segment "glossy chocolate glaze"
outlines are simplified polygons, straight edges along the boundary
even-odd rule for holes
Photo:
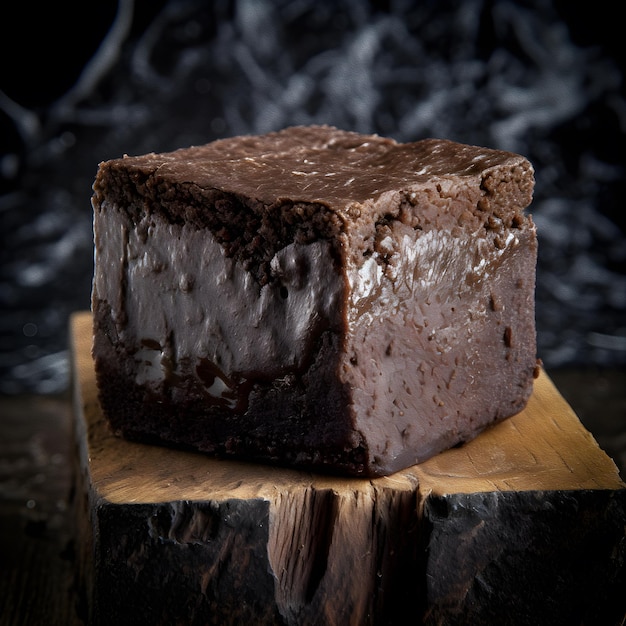
[[[529,227],[509,236],[505,247],[496,247],[489,236],[479,232],[461,240],[435,230],[416,238],[408,234],[402,236],[398,254],[406,260],[393,270],[396,280],[390,282],[380,270],[371,280],[366,300],[353,291],[349,319],[349,339],[343,364],[343,374],[353,390],[353,402],[359,431],[368,434],[370,462],[385,474],[424,460],[440,451],[472,438],[487,425],[519,411],[524,406],[531,389],[532,373],[536,364],[532,341],[534,335],[532,296],[535,255],[534,230]]]
[[[228,139],[167,154],[124,158],[102,164],[93,190],[96,257],[93,298],[95,330],[94,352],[103,407],[115,429],[128,436],[159,439],[208,451],[358,475],[380,475],[396,471],[472,437],[489,424],[520,411],[530,394],[535,364],[534,297],[536,238],[533,223],[523,211],[531,199],[534,173],[524,157],[435,139],[409,144],[322,127],[299,127],[263,136]]]

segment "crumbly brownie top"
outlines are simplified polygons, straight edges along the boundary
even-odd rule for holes
[[[437,178],[480,176],[484,171],[497,166],[520,167],[526,171],[528,163],[522,156],[508,152],[461,144],[447,140],[429,139],[403,144],[391,139],[339,130],[327,125],[290,128],[260,136],[243,136],[219,140],[205,145],[180,149],[173,152],[130,157],[110,161],[110,168],[123,168],[142,176],[150,175],[179,184],[192,183],[206,189],[216,189],[255,199],[266,206],[282,200],[324,204],[339,214],[355,203],[362,204],[385,193],[398,191]]]
[[[239,257],[252,269],[262,284],[267,280],[267,260],[279,249],[292,242],[307,243],[323,237],[359,256],[372,250],[381,233],[392,220],[399,220],[419,230],[466,228],[508,228],[524,221],[523,210],[530,204],[534,183],[532,166],[523,156],[434,138],[403,144],[391,139],[339,130],[329,126],[291,127],[261,136],[240,136],[171,152],[115,159],[101,164],[94,187],[94,207],[112,203],[124,207],[130,216],[158,212],[174,223],[184,223],[210,229],[231,256]]]

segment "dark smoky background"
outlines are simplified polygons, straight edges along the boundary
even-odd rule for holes
[[[536,170],[536,193],[532,210],[540,238],[537,293],[538,352],[547,367],[626,367],[625,127],[626,103],[620,54],[623,44],[617,3],[534,0],[521,3],[503,0],[422,1],[218,0],[124,1],[112,2],[5,3],[0,24],[0,234],[0,394],[62,392],[69,384],[68,317],[74,311],[89,308],[93,264],[91,187],[99,161],[123,155],[168,150],[231,135],[275,130],[293,124],[324,123],[361,132],[374,132],[407,141],[433,136],[519,152],[530,159]]]

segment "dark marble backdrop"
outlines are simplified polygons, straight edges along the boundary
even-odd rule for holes
[[[89,307],[92,268],[91,185],[99,161],[124,154],[168,150],[233,134],[269,131],[293,124],[327,123],[351,130],[381,133],[404,141],[435,136],[521,152],[535,164],[537,184],[533,213],[540,235],[537,296],[538,350],[547,366],[626,366],[625,130],[626,102],[619,53],[623,47],[619,3],[485,0],[435,1],[214,0],[96,2],[4,3],[0,25],[0,233],[0,393],[64,391],[68,383],[67,323],[70,312]]]

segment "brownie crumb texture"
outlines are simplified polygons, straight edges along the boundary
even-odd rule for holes
[[[94,184],[95,273],[93,285],[94,357],[101,404],[112,429],[123,436],[221,455],[357,476],[377,476],[395,472],[478,435],[481,430],[522,410],[530,394],[537,368],[534,305],[537,242],[534,224],[526,210],[533,197],[533,166],[520,155],[433,138],[403,145],[387,138],[344,131],[328,126],[293,127],[268,135],[236,137],[168,153],[125,157],[101,163]]]

